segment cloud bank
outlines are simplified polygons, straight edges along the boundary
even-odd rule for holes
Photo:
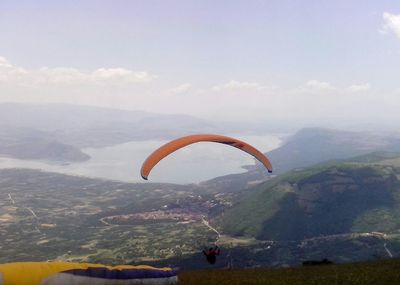
[[[3,57],[0,57],[0,102],[67,103],[166,113],[179,113],[193,115],[207,119],[229,121],[256,121],[314,122],[318,123],[326,119],[337,121],[372,119],[370,114],[374,114],[374,120],[389,118],[400,122],[400,116],[398,112],[400,105],[396,91],[383,93],[376,89],[368,82],[357,82],[344,85],[329,80],[309,79],[295,86],[287,84],[277,87],[274,82],[231,79],[220,82],[189,83],[187,78],[180,78],[181,84],[175,84],[168,78],[161,78],[149,71],[136,71],[121,67],[106,68],[100,67],[90,71],[67,67],[63,67],[30,69],[14,65]]]

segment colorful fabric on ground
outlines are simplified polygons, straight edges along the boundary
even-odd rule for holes
[[[111,267],[99,264],[58,262],[19,262],[15,263],[0,264],[0,285],[90,285],[152,285],[150,284],[164,285],[175,284],[177,281],[177,272],[169,268],[157,268],[143,265],[137,266],[123,265]]]

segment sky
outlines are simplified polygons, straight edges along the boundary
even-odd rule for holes
[[[0,0],[0,102],[66,103],[166,113],[188,114],[215,121],[226,121],[284,123],[296,125],[320,125],[355,126],[365,128],[397,127],[400,121],[400,2],[396,0],[348,0],[330,1],[246,0],[240,1],[138,0],[56,0]]]

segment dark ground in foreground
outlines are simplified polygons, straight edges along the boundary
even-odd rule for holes
[[[400,260],[383,260],[374,262],[333,265],[305,266],[296,268],[274,269],[267,268],[226,270],[210,270],[184,271],[179,273],[179,285],[201,285],[205,284],[210,285],[245,285],[249,284],[260,285],[276,285],[274,284],[284,285],[288,284],[293,285],[318,285],[331,284],[340,285],[338,284],[355,285],[400,284]]]

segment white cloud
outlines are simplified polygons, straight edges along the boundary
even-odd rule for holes
[[[5,58],[0,56],[0,68],[12,68],[12,66]]]
[[[25,77],[28,73],[28,71],[22,68],[13,66],[12,64],[7,61],[4,57],[0,57],[0,82],[7,82],[9,81],[14,82],[20,80]]]
[[[248,89],[257,90],[262,90],[266,88],[266,87],[256,82],[243,82],[232,80],[227,83],[222,85],[218,85],[211,88],[212,91],[232,90]]]
[[[174,88],[170,89],[170,92],[175,94],[179,94],[187,92],[192,88],[192,85],[188,83],[183,83],[185,84],[182,84]]]
[[[398,15],[385,12],[383,15],[384,25],[383,27],[384,31],[388,31],[393,32],[396,36],[400,38],[400,14]]]
[[[25,80],[28,81],[34,82],[34,84],[38,86],[42,84],[46,84],[51,83],[51,84],[70,83],[81,83],[89,80],[89,75],[76,69],[70,68],[64,68],[60,67],[56,68],[50,68],[44,67],[38,70],[30,70],[27,74]]]
[[[316,94],[325,93],[338,90],[337,89],[337,88],[330,83],[325,81],[321,81],[314,79],[310,79],[305,83],[301,86],[298,87],[294,89],[294,93],[307,94]]]
[[[364,83],[362,84],[358,84],[352,85],[347,88],[348,91],[354,93],[358,92],[362,92],[367,91],[371,89],[371,87],[369,83]]]
[[[50,68],[45,67],[38,69],[34,69],[28,70],[20,67],[14,66],[3,57],[0,57],[0,83],[8,83],[39,87],[44,84],[91,84],[104,82],[108,84],[123,84],[147,82],[151,81],[157,77],[144,71],[134,71],[119,67],[115,68],[100,68],[93,71],[84,71],[73,68],[62,67]]]
[[[335,86],[328,82],[316,80],[308,80],[303,86],[299,87],[296,91],[300,91],[300,93],[307,93],[314,94],[323,93],[331,91],[335,91],[338,96],[345,94],[347,92],[354,93],[365,92],[370,90],[372,86],[368,83],[353,84],[347,87],[341,87]]]
[[[315,80],[308,80],[305,85],[306,89],[314,91],[327,91],[335,89],[333,85],[332,85],[328,82],[321,81]]]
[[[152,80],[156,77],[155,76],[151,75],[144,71],[136,72],[122,68],[108,68],[110,69],[103,68],[99,68],[90,74],[91,78],[95,80],[115,79],[119,79],[124,80],[128,82],[147,82]]]

